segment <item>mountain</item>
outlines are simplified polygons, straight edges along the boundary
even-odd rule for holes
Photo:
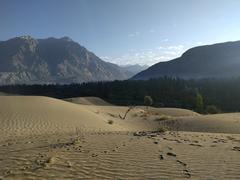
[[[62,84],[77,83],[92,81],[108,81],[117,79],[120,80],[129,78],[125,71],[115,64],[109,63],[102,60],[94,54],[82,46],[67,37],[59,38],[35,39],[29,36],[21,36],[5,41],[0,41],[0,84],[39,84],[58,83]]]
[[[148,67],[147,65],[143,65],[136,64],[132,65],[121,65],[120,67],[124,70],[130,75],[128,76],[133,76],[142,71],[148,68]]]
[[[165,76],[172,77],[177,77],[186,79],[215,78],[223,78],[240,77],[240,40],[235,42],[229,42],[216,44],[197,47],[188,50],[180,57],[170,61],[164,62],[160,62],[141,72],[134,76],[132,79],[139,80],[143,80]]]

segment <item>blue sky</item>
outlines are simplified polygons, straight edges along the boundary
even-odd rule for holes
[[[6,40],[15,36],[30,35],[36,38],[57,37],[68,36],[93,52],[97,55],[105,60],[120,64],[146,64],[150,65],[160,61],[164,61],[172,59],[181,55],[185,50],[195,46],[220,42],[240,40],[240,0],[0,0],[0,40]]]

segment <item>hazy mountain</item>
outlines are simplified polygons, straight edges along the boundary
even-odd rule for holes
[[[121,65],[120,67],[124,70],[130,75],[128,76],[133,76],[142,71],[148,68],[148,66],[146,65],[142,65],[137,64],[133,65]]]
[[[106,81],[118,79],[121,80],[130,77],[120,67],[114,64],[106,62],[102,60],[94,54],[79,44],[66,37],[58,39],[54,38],[42,39],[35,39],[29,36],[21,36],[23,37],[18,37],[5,41],[0,42],[0,84],[19,84],[24,83],[29,84],[38,83],[77,83],[89,81]]]
[[[190,78],[221,78],[240,77],[240,40],[235,42],[230,42],[222,43],[211,45],[196,47],[188,50],[180,57],[170,61],[164,62],[160,62],[152,66],[146,70],[139,73],[131,79],[147,79],[160,77],[162,76],[177,77],[189,79]]]

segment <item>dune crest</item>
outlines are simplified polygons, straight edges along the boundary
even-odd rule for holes
[[[96,97],[78,97],[74,98],[68,98],[63,100],[77,104],[88,105],[99,105],[106,106],[110,106],[111,104],[107,102],[100,98]]]

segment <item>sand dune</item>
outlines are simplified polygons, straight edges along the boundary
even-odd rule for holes
[[[235,113],[212,115],[201,115],[190,110],[171,108],[157,108],[135,107],[128,113],[125,119],[122,118],[129,107],[117,106],[112,106],[108,104],[103,105],[101,99],[95,98],[86,99],[76,98],[74,103],[47,97],[27,96],[0,96],[0,179],[183,179],[187,178],[198,179],[239,179],[240,143],[240,113]],[[164,126],[171,130],[164,133],[153,132]],[[144,133],[134,133],[137,131],[144,131]]]
[[[179,117],[174,119],[175,120],[169,120],[165,122],[164,123],[168,125],[170,127],[175,130],[183,131],[202,132],[221,133],[225,133],[240,134],[240,113],[224,113],[226,114],[207,115],[183,117]]]
[[[23,135],[40,134],[62,132],[69,132],[75,131],[76,128],[79,128],[87,130],[115,130],[117,127],[120,131],[122,127],[118,127],[115,123],[114,127],[107,124],[105,119],[91,111],[86,107],[77,105],[60,100],[45,97],[23,96],[0,96],[0,131],[4,134],[0,137],[8,136],[9,137],[13,135],[18,136]]]
[[[129,107],[113,106],[95,106],[97,105],[88,106],[80,104],[76,104],[52,98],[36,96],[0,96],[0,129],[3,134],[0,139],[13,136],[19,136],[35,134],[40,134],[64,132],[72,132],[77,130],[75,129],[83,129],[86,131],[134,131],[149,130],[147,131],[157,130],[160,124],[164,124],[175,130],[203,132],[232,133],[240,133],[240,116],[238,113],[234,113],[214,115],[200,115],[192,111],[188,110],[172,108],[149,108],[147,111],[145,107],[136,107],[130,111],[125,120],[122,120],[119,116],[123,116]],[[166,120],[161,120],[161,116],[167,116]],[[111,124],[107,123],[110,121],[114,122]]]
[[[111,105],[111,104],[107,102],[100,98],[96,97],[78,97],[74,98],[68,98],[63,100],[77,104],[90,105],[103,105],[101,106],[109,105],[107,106]]]
[[[118,115],[124,115],[128,107],[108,106],[89,106],[76,104],[52,98],[36,96],[0,96],[0,124],[1,122],[0,130],[3,134],[0,139],[13,136],[21,136],[35,134],[44,134],[49,133],[49,134],[61,132],[72,132],[77,130],[75,129],[82,129],[86,131],[128,131],[149,130],[157,129],[156,122],[151,121],[151,115],[148,115],[148,121],[140,116],[145,112],[144,107],[138,107],[130,112],[125,120],[120,119]],[[152,109],[155,113],[154,117],[159,115],[159,113],[165,112],[166,115],[179,115],[181,116],[195,114],[192,112],[187,110],[175,109],[158,110]],[[114,122],[112,125],[108,123],[110,120]]]

